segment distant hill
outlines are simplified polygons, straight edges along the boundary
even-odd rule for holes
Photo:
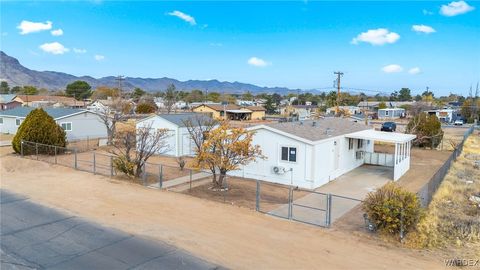
[[[98,79],[88,76],[83,76],[79,77],[66,73],[51,71],[37,71],[29,69],[20,64],[17,59],[6,54],[0,50],[0,80],[6,80],[12,86],[17,86],[32,85],[41,88],[45,88],[53,90],[65,89],[66,85],[76,80],[82,80],[86,81],[94,88],[98,86],[103,86],[116,87],[117,83],[114,76],[103,77]],[[123,83],[123,90],[131,90],[137,87],[141,88],[146,91],[162,91],[166,89],[169,84],[173,83],[177,89],[189,91],[195,89],[231,93],[242,93],[248,91],[255,93],[283,93],[296,92],[300,89],[290,89],[282,87],[262,87],[251,84],[236,82],[221,82],[217,80],[196,80],[180,81],[170,78],[140,78],[126,77]]]

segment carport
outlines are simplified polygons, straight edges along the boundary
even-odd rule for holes
[[[379,153],[373,152],[364,152],[364,163],[367,164],[378,165],[382,166],[393,167],[393,180],[396,181],[410,169],[410,157],[411,141],[415,139],[416,135],[391,132],[384,132],[378,131],[371,129],[373,130],[365,130],[345,135],[347,138],[376,141],[394,144],[395,148],[394,154]]]

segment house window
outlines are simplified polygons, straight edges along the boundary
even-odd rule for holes
[[[353,139],[351,138],[349,138],[349,143],[348,148],[349,150],[353,149]]]
[[[15,122],[16,126],[20,126],[21,122],[21,119],[16,119]]]
[[[65,123],[61,123],[61,127],[66,131],[71,131],[72,129],[72,124],[71,122],[67,122]]]
[[[359,149],[363,148],[363,140],[362,139],[358,139],[357,144],[357,149]]]
[[[389,111],[387,110],[385,110],[385,116],[388,116],[389,115]]]
[[[296,162],[296,158],[297,152],[296,147],[281,147],[281,160],[283,161]]]

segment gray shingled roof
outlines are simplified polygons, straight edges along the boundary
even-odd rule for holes
[[[48,114],[55,119],[66,116],[85,111],[86,110],[67,108],[43,108],[44,111]],[[0,112],[0,115],[5,116],[22,117],[26,117],[31,111],[35,109],[36,108],[28,107],[18,107]]]
[[[312,141],[317,141],[333,137],[351,133],[364,130],[372,129],[373,128],[362,123],[353,122],[352,119],[329,117],[320,119],[292,122],[288,122],[269,124],[266,126],[306,139]]]
[[[191,119],[193,124],[199,123],[194,119],[201,117],[200,118],[200,119],[209,121],[207,120],[212,120],[208,115],[199,113],[181,113],[177,114],[159,114],[158,116],[167,120],[168,121],[173,123],[181,127],[185,127],[185,126],[184,122],[189,120],[190,119]]]

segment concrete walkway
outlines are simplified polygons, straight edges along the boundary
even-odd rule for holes
[[[162,188],[171,188],[180,185],[186,184],[190,182],[190,175],[186,175],[188,176],[179,177],[171,180],[165,181],[163,183]],[[192,183],[195,181],[197,181],[211,176],[211,174],[203,172],[193,174],[191,178]],[[149,187],[154,188],[159,188],[159,183],[154,183],[156,184],[149,185]]]
[[[90,222],[29,201],[26,197],[17,195],[0,189],[1,209],[1,241],[0,250],[1,262],[0,266],[1,270],[12,269],[218,269],[218,267],[175,247],[159,241],[154,241],[142,238]]]
[[[294,190],[292,213],[292,218],[297,220],[322,226],[326,225],[327,194],[332,194],[331,215],[331,223],[338,219],[359,204],[359,200],[363,200],[369,192],[374,191],[390,181],[393,169],[388,167],[367,165],[363,165],[316,189],[314,193],[309,194],[299,198],[300,193]],[[283,217],[288,217],[288,206],[287,204],[268,212],[271,214]]]

